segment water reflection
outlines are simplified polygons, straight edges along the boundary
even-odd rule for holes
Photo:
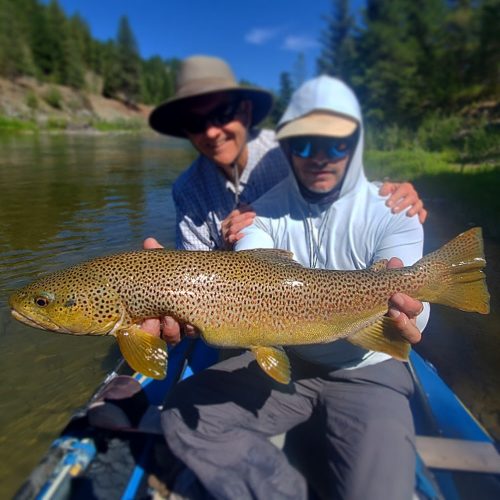
[[[129,135],[101,136],[86,136],[37,135],[0,137],[0,182],[2,186],[0,201],[0,346],[3,380],[0,386],[0,463],[4,464],[0,470],[0,497],[8,497],[12,494],[40,457],[75,408],[84,403],[103,376],[115,365],[120,356],[112,338],[80,338],[37,331],[12,320],[5,301],[11,291],[43,273],[98,255],[139,247],[146,236],[154,235],[168,247],[174,246],[174,209],[171,197],[171,183],[194,156],[186,142],[153,136],[142,137]]]

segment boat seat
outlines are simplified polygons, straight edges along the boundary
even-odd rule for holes
[[[97,393],[87,408],[87,420],[93,427],[122,432],[135,432],[161,435],[160,408],[149,403],[148,398],[141,384],[133,376],[123,375],[117,375],[101,391]]]
[[[500,455],[495,447],[492,443],[488,442],[435,437],[417,436],[416,441],[417,450],[427,467],[437,469],[441,469],[474,472],[500,474]]]

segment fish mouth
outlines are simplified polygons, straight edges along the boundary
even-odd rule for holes
[[[62,333],[72,333],[64,329],[55,323],[48,321],[45,323],[37,322],[25,315],[16,310],[12,309],[11,314],[15,319],[28,326],[39,329],[48,330],[48,329],[55,332]]]

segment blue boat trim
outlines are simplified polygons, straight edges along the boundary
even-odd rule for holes
[[[465,440],[495,445],[494,441],[439,376],[433,366],[412,350],[410,358],[409,369],[415,381],[416,392],[411,401],[417,435],[430,436]],[[52,445],[51,450],[61,450],[63,456],[35,497],[41,500],[68,498],[72,479],[78,474],[84,473],[97,454],[96,445],[88,429],[74,431],[71,422],[59,438]],[[150,405],[160,406],[166,395],[177,382],[207,368],[218,359],[218,351],[208,346],[199,340],[185,339],[176,346],[170,349],[167,375],[164,380],[154,380],[137,373],[132,375],[140,384],[147,396]],[[416,482],[420,498],[431,499],[463,500],[457,485],[455,473],[445,470],[430,469],[418,455],[416,470]],[[154,444],[161,436],[146,433],[143,437],[144,443],[123,491],[121,499],[130,500],[143,496],[145,490],[147,466]],[[473,475],[475,482],[483,477],[487,479],[487,491],[495,491],[500,499],[500,476],[492,474],[477,474]],[[119,371],[118,367],[115,373],[110,374],[100,388],[110,383]],[[85,421],[85,411],[76,412],[76,422]]]

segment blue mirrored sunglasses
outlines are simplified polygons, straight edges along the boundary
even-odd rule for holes
[[[345,158],[350,152],[352,148],[353,142],[352,138],[311,137],[305,136],[294,137],[289,140],[289,142],[292,154],[303,159],[309,159],[315,157],[322,150],[329,160],[339,160]]]
[[[233,101],[233,102],[222,104],[207,114],[205,115],[186,115],[184,118],[184,122],[183,127],[186,132],[195,134],[204,132],[208,127],[210,125],[217,127],[221,127],[226,125],[230,122],[234,120],[241,109],[241,101]]]

